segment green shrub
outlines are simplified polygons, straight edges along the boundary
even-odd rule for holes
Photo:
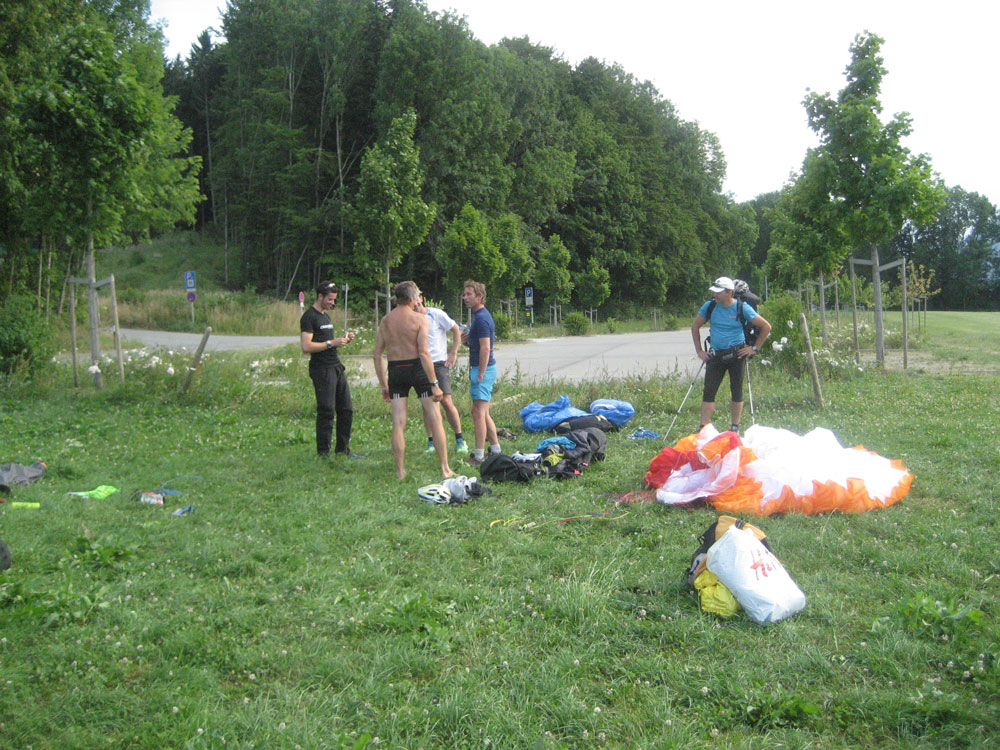
[[[761,313],[772,325],[771,335],[761,351],[760,361],[763,366],[774,366],[795,377],[806,376],[809,371],[808,355],[801,321],[802,303],[798,298],[791,295],[783,295],[771,299],[761,306]],[[859,368],[854,360],[852,337],[847,330],[836,330],[828,327],[828,336],[823,340],[818,314],[806,314],[818,373],[826,379],[852,377],[858,374]]]
[[[590,324],[589,320],[583,313],[577,312],[571,312],[564,316],[562,321],[568,335],[584,335],[588,332]]]
[[[772,325],[770,336],[761,351],[761,358],[796,376],[805,375],[809,369],[805,354],[806,350],[800,315],[803,309],[803,301],[792,295],[779,295],[762,304],[759,311]]]
[[[665,331],[672,331],[679,330],[690,326],[681,317],[673,313],[668,312],[664,314],[662,321],[662,329]]]
[[[619,323],[618,319],[614,317],[608,317],[605,322],[607,327],[608,333],[615,333],[618,327]]]
[[[502,340],[508,338],[511,332],[512,326],[512,320],[510,316],[500,311],[492,312],[495,326],[495,337]]]
[[[31,295],[13,295],[4,301],[0,307],[0,321],[4,321],[0,329],[0,373],[12,373],[23,368],[31,374],[37,373],[51,358],[54,351],[54,342],[51,329],[43,314],[36,309],[36,301]]]

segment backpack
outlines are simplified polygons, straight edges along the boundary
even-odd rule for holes
[[[585,428],[594,427],[606,432],[611,432],[616,431],[620,428],[606,416],[593,414],[582,416],[569,418],[557,424],[553,429],[558,434],[564,435],[574,430]]]
[[[756,327],[752,322],[745,319],[743,309],[744,302],[750,303],[756,310],[760,303],[760,298],[750,290],[746,282],[738,279],[734,282],[734,290],[737,306],[737,317],[743,329],[746,343],[752,343],[756,338],[758,331]],[[706,320],[711,321],[711,316],[717,304],[713,298],[710,302],[706,312]]]
[[[695,578],[706,569],[706,561],[708,550],[733,526],[751,529],[767,550],[773,554],[773,550],[764,532],[757,527],[742,520],[726,515],[722,515],[712,524],[706,530],[699,538],[701,543],[693,555],[685,577],[686,584],[693,587]]]
[[[581,429],[573,430],[565,436],[577,444],[577,448],[566,451],[566,458],[574,460],[585,466],[595,461],[602,461],[605,457],[607,445],[607,437],[603,431],[595,427],[589,427]]]
[[[516,461],[509,456],[502,454],[489,454],[480,466],[480,475],[483,481],[498,482],[508,481],[527,482],[540,473],[538,465],[531,462]]]

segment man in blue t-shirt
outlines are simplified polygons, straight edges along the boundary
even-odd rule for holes
[[[713,300],[706,301],[701,307],[693,322],[691,329],[697,355],[705,364],[706,371],[701,409],[701,428],[710,422],[715,410],[715,396],[725,374],[729,373],[731,396],[731,430],[738,433],[743,406],[743,379],[746,360],[756,354],[770,333],[771,325],[748,302],[738,302],[735,297],[735,283],[730,277],[719,277],[709,288],[713,295]],[[707,320],[710,324],[710,351],[706,352],[703,348],[699,330]],[[743,322],[752,322],[757,331],[756,341],[751,342],[746,341]]]
[[[486,294],[485,286],[479,282],[468,280],[464,286],[462,298],[464,303],[472,313],[472,321],[468,332],[462,335],[463,342],[468,345],[470,353],[470,390],[475,440],[475,449],[467,461],[472,465],[479,465],[484,461],[486,442],[488,438],[490,453],[496,454],[501,452],[496,428],[489,411],[493,388],[497,375],[494,353],[495,325],[491,315],[484,305]]]

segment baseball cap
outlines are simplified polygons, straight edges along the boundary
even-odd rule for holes
[[[711,292],[715,293],[727,290],[732,291],[734,290],[734,283],[732,279],[728,277],[718,277],[709,288]]]

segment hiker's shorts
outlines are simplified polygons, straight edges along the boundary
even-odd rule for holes
[[[743,403],[743,384],[746,359],[738,356],[726,361],[721,357],[714,356],[706,363],[703,396],[703,402],[714,402],[717,392],[726,373],[728,372],[731,392],[731,400],[736,403]]]
[[[482,382],[477,382],[478,377],[479,367],[475,366],[470,369],[470,393],[472,400],[487,401],[491,401],[493,388],[497,375],[496,365],[488,365],[483,376]]]
[[[391,361],[388,364],[387,377],[387,384],[391,399],[407,398],[411,387],[420,399],[433,396],[433,387],[427,377],[419,358],[415,359]]]
[[[434,363],[435,374],[440,388],[443,394],[448,395],[452,393],[451,371],[444,361]]]

